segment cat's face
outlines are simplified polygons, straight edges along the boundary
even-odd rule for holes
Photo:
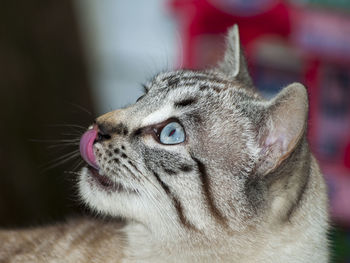
[[[299,114],[300,105],[295,106],[295,113],[304,117],[291,128],[287,123],[281,123],[280,116],[274,117],[276,110],[288,96],[306,96],[300,87],[292,87],[273,101],[266,101],[254,92],[240,53],[236,53],[238,34],[234,31],[235,42],[230,43],[222,67],[208,71],[177,71],[159,74],[146,85],[148,90],[137,102],[129,107],[111,112],[99,117],[82,140],[81,151],[91,167],[82,169],[79,186],[81,196],[90,207],[102,213],[132,219],[165,232],[176,232],[180,229],[191,231],[209,231],[220,229],[240,230],[258,220],[269,205],[267,184],[264,180],[264,175],[277,167],[294,146],[304,130],[305,116],[304,110]],[[232,67],[232,73],[226,67]]]
[[[97,119],[97,126],[112,138],[97,140],[93,147],[101,176],[108,186],[102,186],[97,177],[86,169],[81,182],[82,194],[95,209],[114,215],[120,215],[133,218],[155,220],[153,217],[192,227],[204,228],[206,224],[225,223],[227,219],[237,217],[237,209],[250,203],[242,193],[242,177],[246,177],[252,169],[250,158],[256,154],[254,134],[250,121],[237,107],[245,100],[255,100],[254,96],[249,95],[237,85],[227,90],[228,80],[217,74],[201,72],[180,71],[158,75],[149,85],[149,91],[134,104],[128,108],[109,113]]]

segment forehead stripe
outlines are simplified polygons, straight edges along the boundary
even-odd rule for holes
[[[197,102],[197,99],[193,98],[189,98],[187,99],[183,99],[185,100],[178,101],[174,103],[174,106],[178,108],[180,107],[184,107],[189,106]]]

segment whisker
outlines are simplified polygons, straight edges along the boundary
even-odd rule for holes
[[[148,177],[144,176],[143,175],[139,170],[133,167],[133,171],[134,170],[142,177],[140,178],[145,178],[152,186],[158,190],[158,193],[160,193],[159,189],[158,188],[155,183],[151,181]],[[134,162],[134,163],[142,165],[141,164],[141,163],[129,157],[130,161]]]
[[[131,165],[132,169],[138,174],[139,174],[140,178],[147,180],[147,181],[153,188],[158,194],[163,194],[159,188],[151,179],[146,176],[142,176],[144,175],[136,168]],[[157,208],[160,213],[160,215],[163,215],[162,210],[159,205],[159,204],[153,194],[152,195],[148,190],[142,192],[145,193],[145,194],[156,208]],[[165,215],[175,226],[177,221],[170,217],[170,215],[166,213]],[[130,160],[136,163],[138,163],[137,162],[129,157]],[[134,189],[136,188],[134,187],[133,187]],[[144,189],[146,189],[145,187]]]
[[[78,169],[84,162],[84,160],[78,160],[74,165],[74,167],[72,169],[73,171]]]
[[[75,158],[79,157],[80,154],[79,153],[75,153],[71,155],[70,156],[65,158],[62,158],[58,161],[54,161],[56,162],[51,165],[42,169],[42,172],[44,172],[51,169],[56,167],[69,161]]]
[[[79,142],[80,140],[80,138],[75,138],[73,139],[29,139],[30,142],[49,143],[66,143]]]
[[[82,174],[80,172],[74,171],[68,171],[66,170],[62,172],[66,175],[73,175],[71,176],[66,176],[65,180],[67,180],[72,183],[73,187],[77,188],[78,186],[79,178]],[[74,201],[76,201],[75,199]]]
[[[70,171],[64,171],[65,174],[71,174],[81,176],[82,174],[80,172]]]
[[[73,143],[68,143],[56,144],[48,146],[46,147],[49,149],[65,147],[79,146],[79,142],[75,142]]]
[[[62,133],[63,136],[75,136],[82,137],[80,136],[84,133],[82,132],[78,132],[74,133]]]
[[[76,108],[92,116],[92,113],[86,108],[82,106],[75,103],[69,102],[65,102],[68,104],[75,107]]]
[[[68,158],[75,155],[79,155],[79,153],[80,155],[79,150],[75,150],[72,152],[70,152],[60,156],[48,162],[48,166],[49,165],[58,161],[61,161],[63,159]]]
[[[75,128],[83,130],[85,130],[88,128],[86,127],[81,125],[73,124],[50,124],[45,126],[52,127],[62,127]]]

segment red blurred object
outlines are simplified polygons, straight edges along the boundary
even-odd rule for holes
[[[263,36],[271,34],[288,37],[290,33],[290,10],[285,3],[278,1],[272,1],[274,2],[269,9],[265,9],[262,13],[258,13],[251,16],[240,16],[229,12],[230,10],[223,11],[212,4],[216,1],[198,0],[173,0],[171,3],[179,22],[183,45],[183,63],[182,67],[189,68],[197,68],[202,66],[196,59],[195,55],[198,44],[197,38],[204,35],[219,35],[224,36],[228,28],[237,22],[239,25],[241,42],[248,54],[252,43],[257,39]]]
[[[350,141],[349,141],[345,150],[344,163],[346,167],[350,169]]]

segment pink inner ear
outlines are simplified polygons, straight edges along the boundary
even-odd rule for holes
[[[265,146],[271,147],[278,148],[282,155],[283,154],[287,153],[289,144],[291,138],[288,138],[288,135],[286,131],[275,128],[275,130],[270,134],[268,136],[265,141]]]
[[[93,145],[95,140],[97,136],[97,130],[95,129],[91,129],[87,131],[86,131],[81,138],[80,143],[80,152],[83,159],[91,166],[96,169],[98,169],[99,168],[96,162],[96,158],[93,149]]]

